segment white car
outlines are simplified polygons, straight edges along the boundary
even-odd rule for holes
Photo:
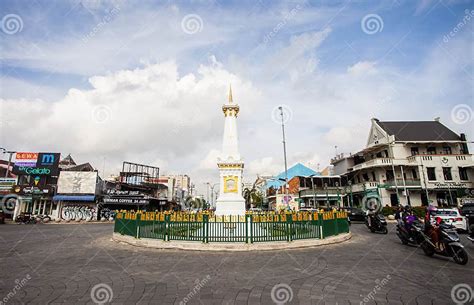
[[[457,209],[437,209],[435,213],[435,217],[440,217],[444,222],[448,224],[452,224],[457,230],[467,230],[467,221],[465,217],[461,215]]]

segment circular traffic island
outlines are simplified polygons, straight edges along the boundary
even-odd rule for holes
[[[314,247],[342,242],[351,238],[346,212],[326,212],[322,213],[310,212],[289,212],[277,213],[273,212],[257,213],[250,213],[245,215],[217,216],[211,213],[163,212],[142,212],[119,212],[116,216],[113,237],[114,241],[142,247],[161,249],[173,249],[203,251],[259,251],[285,249]]]

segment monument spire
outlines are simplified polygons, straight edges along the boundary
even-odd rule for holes
[[[232,88],[230,84],[229,94],[229,98],[228,96],[229,102],[231,105],[233,102],[232,92]]]

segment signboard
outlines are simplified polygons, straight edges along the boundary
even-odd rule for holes
[[[17,175],[46,175],[57,176],[59,173],[59,165],[60,153],[17,153],[16,157],[17,159],[13,167],[12,172]]]
[[[17,179],[15,178],[0,178],[0,193],[10,193],[12,189],[13,186],[17,184]]]
[[[108,189],[106,192],[107,195],[124,196],[136,196],[143,195],[138,191],[120,190],[113,189]]]
[[[141,205],[145,205],[149,204],[149,199],[142,198],[138,197],[115,197],[113,198],[104,198],[104,203],[107,204],[126,204]]]
[[[45,187],[25,186],[15,185],[13,188],[14,193],[20,194],[23,195],[35,195],[48,194],[52,194],[53,192],[52,188],[47,186]]]
[[[97,176],[97,172],[90,172],[68,171],[61,171],[58,180],[58,189],[57,194],[95,194],[96,188]]]
[[[22,152],[17,152],[16,155],[16,160],[15,165],[22,166],[31,167],[35,167],[37,163],[38,155],[38,153]]]
[[[437,188],[445,189],[446,188],[466,188],[468,184],[460,182],[452,182],[438,183],[440,182],[432,183],[430,181],[430,184],[434,184],[434,187]]]

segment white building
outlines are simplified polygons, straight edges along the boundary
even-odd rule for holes
[[[394,206],[399,202],[403,204],[409,203],[413,206],[426,205],[431,202],[438,205],[456,205],[460,198],[472,197],[474,185],[474,164],[473,157],[469,152],[465,134],[457,134],[444,125],[438,120],[431,121],[383,122],[373,118],[366,147],[361,151],[347,157],[340,155],[331,160],[335,174],[346,175],[350,183],[350,191],[354,196],[356,206],[369,193],[377,192],[383,203]]]

